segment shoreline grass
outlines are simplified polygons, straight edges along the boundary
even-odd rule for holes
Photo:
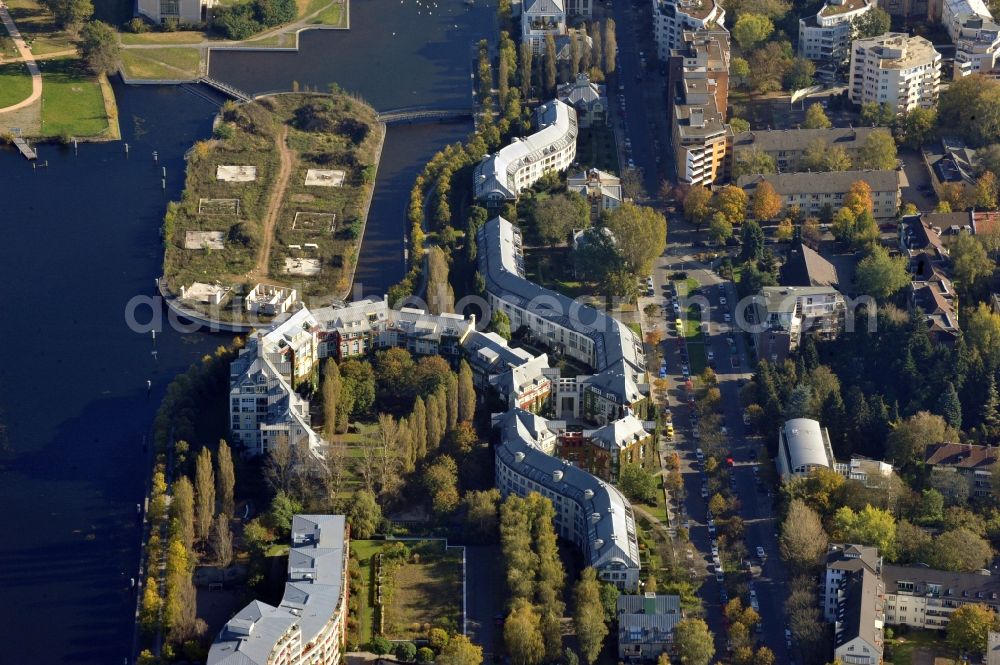
[[[99,135],[108,130],[109,120],[101,87],[96,77],[89,72],[82,60],[75,58],[61,58],[47,61],[42,68],[43,83],[42,102],[42,135],[47,137],[67,136],[90,137]]]
[[[198,48],[170,47],[154,49],[126,49],[122,51],[121,57],[123,70],[130,79],[161,79],[165,80],[184,79],[196,79],[200,75],[201,67],[201,54]]]
[[[32,89],[31,77],[24,63],[7,63],[0,66],[0,109],[19,103],[30,96]]]

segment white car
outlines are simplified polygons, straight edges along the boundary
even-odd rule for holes
[[[714,558],[719,556],[719,550],[717,545],[716,544],[712,544],[711,548],[711,552]]]
[[[714,360],[714,353],[712,350],[708,350],[707,354],[707,358],[709,362],[715,361]]]
[[[717,582],[722,583],[724,582],[724,575],[721,571],[717,571],[715,577],[716,575],[716,578]]]
[[[720,305],[726,305],[727,303],[727,301],[725,297],[724,296],[719,298]]]
[[[762,559],[766,558],[766,553],[763,547],[761,546],[757,546],[756,549],[756,554],[758,558]]]
[[[703,449],[697,448],[695,452],[696,458],[697,458],[699,462],[704,461],[704,454],[702,450]]]
[[[731,322],[731,316],[729,313],[725,313],[723,318],[724,320],[724,322],[729,323]]]
[[[706,486],[701,487],[701,497],[704,498],[708,498],[709,494],[708,490]]]

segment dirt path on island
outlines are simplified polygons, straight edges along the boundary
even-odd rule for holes
[[[264,278],[268,276],[269,260],[274,234],[283,201],[295,160],[295,156],[287,143],[289,128],[284,124],[276,141],[280,162],[280,166],[271,198],[269,202],[264,221],[263,240],[257,263],[251,274],[258,278]]]

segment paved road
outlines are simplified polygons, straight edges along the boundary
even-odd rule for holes
[[[4,108],[0,109],[0,113],[22,109],[32,104],[40,98],[42,93],[42,79],[40,69],[25,41],[19,32],[11,17],[5,4],[0,4],[0,19],[4,24],[31,76],[32,82],[32,91],[30,96],[20,102]]]
[[[779,663],[791,662],[785,641],[783,611],[789,576],[780,559],[775,538],[776,524],[772,514],[771,499],[758,486],[750,459],[750,451],[757,451],[761,441],[748,435],[742,421],[742,406],[739,400],[739,382],[751,376],[753,356],[742,335],[730,334],[730,326],[723,319],[727,312],[732,318],[736,295],[734,285],[694,262],[690,246],[673,244],[654,269],[654,296],[641,299],[640,306],[655,302],[669,308],[667,283],[673,271],[683,270],[701,285],[701,293],[708,298],[710,310],[705,318],[711,325],[705,349],[712,351],[722,398],[722,416],[736,464],[732,472],[745,526],[744,542],[755,566],[753,582],[757,591],[764,628],[757,638],[773,650]],[[695,576],[703,581],[700,593],[704,601],[707,621],[716,638],[717,655],[725,654],[726,636],[720,596],[721,585],[710,570],[711,537],[707,525],[707,500],[701,497],[703,475],[695,458],[695,448],[681,371],[681,356],[676,334],[666,334],[665,353],[671,387],[670,400],[677,437],[674,446],[681,457],[685,491],[680,520],[690,519],[691,556],[689,563]],[[659,322],[645,321],[647,330],[655,323],[659,329],[671,330],[675,315],[668,309]],[[767,555],[762,569],[753,553],[758,545],[763,546]],[[732,590],[734,578],[725,583]],[[720,304],[724,295],[727,305]]]

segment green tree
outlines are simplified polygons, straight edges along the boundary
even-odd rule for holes
[[[522,598],[514,601],[511,611],[504,623],[504,641],[512,662],[516,665],[536,665],[542,662],[545,655],[545,645],[541,630],[541,619],[531,604]]]
[[[953,274],[966,294],[972,289],[979,279],[991,276],[996,268],[995,263],[989,258],[983,245],[978,239],[963,230],[951,245],[950,254]]]
[[[744,58],[740,57],[736,57],[732,59],[730,66],[730,75],[736,80],[737,84],[741,87],[745,86],[749,78],[751,70],[748,61]]]
[[[725,244],[733,235],[733,227],[724,214],[720,212],[716,212],[712,216],[709,226],[708,232],[711,239],[718,244]]]
[[[483,661],[483,652],[482,647],[474,644],[465,635],[456,635],[451,637],[448,643],[440,653],[435,661],[439,665],[480,665]]]
[[[272,500],[266,518],[268,526],[274,531],[284,540],[291,528],[292,519],[294,515],[302,512],[303,508],[302,504],[283,492],[279,491]]]
[[[763,256],[764,250],[764,233],[760,226],[756,221],[750,220],[743,224],[741,230],[741,237],[742,245],[740,258],[744,261],[757,261]]]
[[[745,218],[748,200],[747,193],[742,189],[734,185],[726,185],[715,193],[712,205],[715,210],[724,214],[730,222],[734,224],[741,223]]]
[[[506,313],[499,309],[495,309],[492,315],[491,322],[491,331],[496,333],[506,340],[510,340],[511,336],[510,320]]]
[[[929,137],[934,130],[937,119],[937,110],[918,107],[901,116],[897,123],[903,142],[912,149],[919,149]]]
[[[981,604],[968,604],[960,607],[951,614],[946,629],[948,643],[959,652],[972,652],[980,654],[986,652],[988,633],[992,630],[996,630],[998,625],[997,617],[994,611],[985,605]]]
[[[158,588],[157,579],[154,575],[150,575],[147,579],[143,588],[143,592],[140,604],[139,617],[139,624],[144,634],[149,635],[154,634],[159,624],[162,605],[162,600]]]
[[[848,542],[874,546],[878,548],[887,558],[892,559],[895,553],[896,541],[896,527],[895,520],[891,512],[867,505],[860,511],[856,512],[847,506],[839,508],[834,514],[832,520],[832,535],[839,542]]]
[[[748,120],[735,116],[729,117],[729,125],[733,132],[737,134],[749,131],[750,129],[750,124]]]
[[[978,209],[995,210],[998,204],[998,195],[1000,195],[1000,184],[993,172],[988,170],[982,172],[977,180],[975,189],[976,197],[975,205]]]
[[[609,622],[614,620],[617,610],[617,603],[620,592],[614,584],[606,582],[601,584],[600,595],[601,603],[604,613],[605,621]]]
[[[394,654],[399,661],[406,662],[411,662],[416,659],[417,651],[417,647],[411,642],[401,642],[396,644],[394,650]]]
[[[456,463],[450,456],[442,455],[424,470],[423,477],[424,485],[431,499],[434,512],[439,515],[446,515],[452,512],[457,508],[459,501],[459,495],[457,489],[458,480]]]
[[[732,31],[733,37],[744,51],[748,52],[754,49],[766,40],[774,30],[774,23],[768,17],[750,13],[742,13],[737,20]]]
[[[434,651],[428,647],[421,647],[417,650],[416,657],[416,662],[421,663],[430,663],[434,661],[435,655]]]
[[[235,475],[231,449],[225,440],[220,440],[217,452],[216,460],[217,468],[216,472],[217,490],[217,495],[219,499],[221,512],[231,515],[235,514],[234,492],[235,488]]]
[[[657,490],[656,478],[640,464],[627,464],[622,465],[619,474],[618,487],[630,500],[650,503],[655,501],[655,494]]]
[[[211,530],[216,508],[215,484],[211,452],[207,447],[202,447],[196,459],[195,492],[195,526],[198,539],[204,541],[208,538]]]
[[[101,21],[92,21],[85,24],[81,32],[81,38],[80,47],[83,57],[91,71],[97,74],[114,74],[120,67],[120,47],[116,31],[109,25]]]
[[[777,172],[776,162],[773,157],[758,148],[755,147],[750,149],[741,151],[735,155],[733,170],[733,177],[737,178],[744,175],[765,174],[773,174]]]
[[[715,654],[714,639],[705,622],[701,619],[689,618],[679,621],[676,625],[674,631],[674,644],[681,663],[685,665],[708,665]]]
[[[863,169],[880,170],[890,170],[897,167],[897,157],[896,144],[889,131],[885,129],[878,129],[869,134],[859,151],[858,166]]]
[[[626,267],[635,274],[648,274],[653,260],[662,254],[666,247],[667,226],[665,217],[653,208],[626,203],[605,216],[605,224],[614,236],[619,253],[625,262]]]
[[[603,608],[600,603],[600,583],[597,578],[596,571],[589,567],[584,569],[579,580],[574,589],[574,599],[575,611],[573,619],[581,654],[588,665],[594,662],[600,653],[604,640],[609,632],[604,620]]]
[[[988,541],[973,531],[965,527],[959,527],[944,532],[936,537],[927,562],[932,567],[938,569],[952,571],[970,572],[986,568],[993,556],[993,551]]]
[[[462,504],[464,516],[464,530],[467,538],[473,542],[484,543],[496,542],[498,523],[498,505],[500,501],[500,495],[498,490],[492,488],[491,490],[466,492],[462,500]]]
[[[833,125],[826,114],[822,105],[817,102],[813,102],[807,109],[803,124],[803,128],[808,129],[820,129],[829,128]]]
[[[923,461],[926,447],[931,444],[938,443],[948,440],[948,426],[943,417],[925,411],[921,411],[894,426],[888,437],[887,448],[893,463],[899,466],[919,463]]]
[[[90,20],[94,13],[94,7],[91,0],[50,0],[45,3],[52,12],[59,26],[73,32],[86,22]]]
[[[224,568],[228,567],[232,562],[233,556],[233,538],[231,529],[229,523],[229,516],[224,513],[220,513],[215,519],[210,537],[209,548],[216,563],[220,566]]]
[[[882,35],[889,32],[891,24],[891,16],[885,11],[877,6],[854,20],[853,25],[854,39],[866,39]]]
[[[182,542],[189,551],[193,550],[195,538],[194,495],[194,489],[189,479],[185,476],[181,476],[174,484],[170,505],[171,528],[180,536]]]
[[[589,224],[590,206],[586,199],[580,194],[572,192],[554,194],[537,201],[532,207],[531,214],[536,233],[541,241],[546,245],[553,246],[566,242],[574,229],[586,228]]]
[[[814,63],[809,59],[801,57],[794,57],[790,67],[783,77],[783,83],[786,90],[792,91],[807,88],[813,85],[816,68]]]
[[[522,99],[527,100],[531,98],[532,78],[532,58],[533,56],[530,43],[526,41],[521,43],[520,48],[520,75],[519,73]]]
[[[352,497],[348,514],[348,518],[351,528],[352,536],[359,539],[367,539],[372,537],[377,531],[382,521],[382,511],[376,500],[374,493],[368,490],[363,489],[355,492]]]
[[[1000,82],[979,74],[958,78],[941,93],[938,105],[938,126],[951,134],[957,134],[976,147],[997,142],[1000,137]]]
[[[859,293],[869,295],[878,300],[883,300],[891,296],[908,284],[910,280],[905,257],[891,257],[883,247],[877,245],[872,247],[869,254],[858,263],[855,276],[855,282]]]

